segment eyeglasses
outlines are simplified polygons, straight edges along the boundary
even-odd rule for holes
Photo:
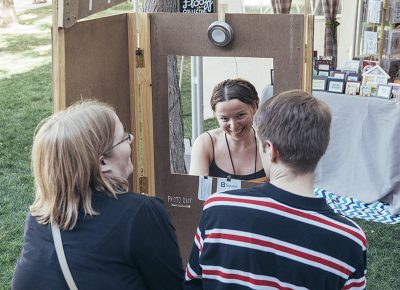
[[[124,139],[117,143],[111,146],[107,151],[109,151],[115,147],[119,145],[128,140],[130,142],[132,141],[134,137],[133,134],[132,134],[128,132],[123,133],[127,135],[128,136],[124,137]]]

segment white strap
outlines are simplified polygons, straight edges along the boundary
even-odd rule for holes
[[[66,281],[70,290],[78,290],[78,289],[74,281],[67,263],[62,243],[62,241],[59,227],[58,226],[51,223],[52,234],[58,260],[63,274]]]

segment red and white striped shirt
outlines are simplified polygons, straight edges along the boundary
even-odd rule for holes
[[[185,289],[241,290],[246,289],[352,289],[366,289],[366,253],[367,243],[364,232],[352,221],[333,212],[322,198],[310,198],[292,194],[267,183],[257,187],[214,194],[205,202],[202,217],[194,239],[194,244],[187,268],[185,280]]]

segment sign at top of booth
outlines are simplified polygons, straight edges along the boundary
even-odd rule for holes
[[[179,0],[179,4],[180,12],[183,13],[215,13],[216,11],[215,6],[216,8],[216,0]]]

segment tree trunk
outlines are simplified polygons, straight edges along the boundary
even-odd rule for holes
[[[184,149],[183,122],[181,106],[181,97],[177,73],[177,61],[176,56],[168,56],[168,101],[170,142],[171,170],[172,173],[187,173],[184,160]],[[177,12],[177,1],[165,0],[143,0],[143,12]]]
[[[18,21],[17,20],[15,8],[13,0],[0,0],[0,27],[4,28],[12,24],[13,23],[17,23]]]

